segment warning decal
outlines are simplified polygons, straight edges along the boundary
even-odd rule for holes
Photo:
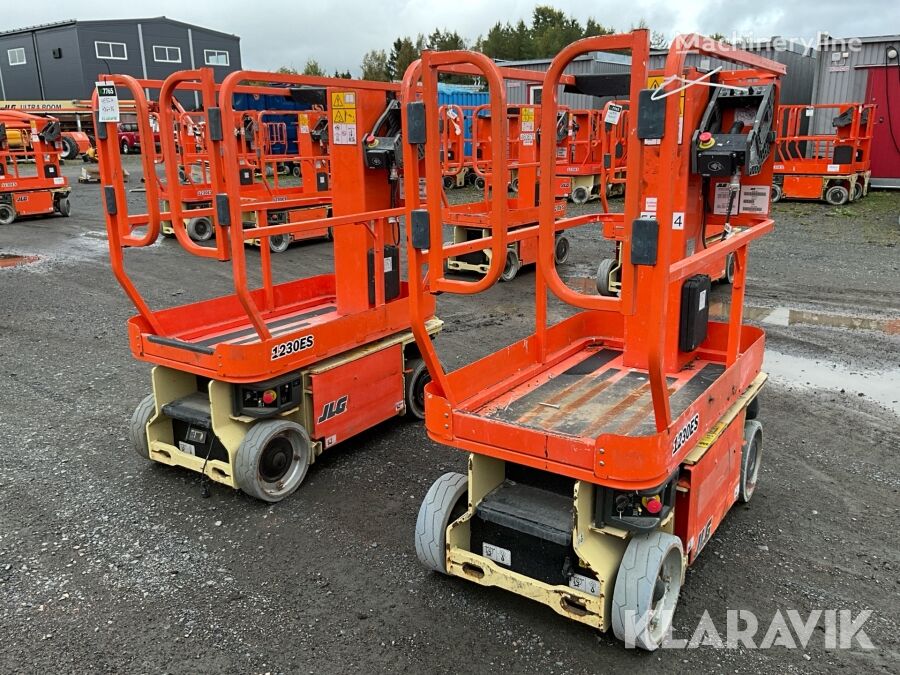
[[[769,207],[769,186],[764,185],[754,186],[742,186],[740,194],[740,213],[760,214],[764,214],[768,213]]]
[[[357,143],[356,109],[355,92],[331,92],[331,104],[333,135],[333,142],[337,145],[353,145]]]
[[[526,107],[521,109],[520,117],[521,123],[521,132],[530,132],[534,131],[535,113],[535,109],[533,108]]]

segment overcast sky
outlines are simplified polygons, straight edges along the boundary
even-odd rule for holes
[[[397,36],[431,32],[435,27],[457,31],[470,42],[499,20],[515,22],[530,16],[535,4],[549,4],[584,21],[589,15],[606,25],[625,31],[643,18],[651,28],[670,37],[680,32],[739,34],[763,39],[774,35],[811,39],[821,30],[837,37],[900,34],[900,2],[896,0],[698,0],[546,0],[542,3],[531,0],[198,0],[155,0],[151,2],[112,0],[56,0],[23,1],[5,0],[0,15],[0,30],[65,19],[131,18],[162,15],[240,36],[244,69],[274,69],[284,64],[301,69],[309,57],[317,59],[328,71],[349,69],[356,76],[364,52],[377,48],[388,49]]]

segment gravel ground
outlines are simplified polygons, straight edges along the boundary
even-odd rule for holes
[[[281,505],[267,506],[219,485],[203,500],[197,475],[142,461],[126,444],[126,428],[132,409],[149,389],[149,366],[130,357],[124,322],[134,311],[109,272],[98,186],[74,186],[72,217],[20,222],[0,230],[0,252],[42,255],[36,264],[0,270],[0,639],[0,672],[344,672],[352,671],[578,673],[616,670],[737,672],[898,672],[900,541],[892,520],[899,515],[900,281],[900,193],[874,193],[862,202],[836,209],[818,204],[788,203],[776,205],[777,232],[752,246],[747,313],[768,329],[772,379],[764,394],[765,455],[753,504],[734,509],[688,574],[675,622],[675,636],[689,638],[706,611],[724,636],[727,609],[750,609],[760,618],[759,641],[777,610],[873,610],[864,628],[876,649],[827,650],[822,629],[816,629],[806,649],[714,649],[638,653],[519,597],[426,572],[416,560],[412,537],[419,502],[433,480],[447,470],[465,471],[465,455],[429,441],[420,425],[398,421],[383,425],[335,448],[316,463],[300,491]],[[531,332],[534,274],[525,268],[517,279],[472,299],[442,295],[438,313],[448,324],[438,343],[447,364],[463,364]],[[129,270],[153,307],[229,292],[229,266],[188,257],[170,240],[128,254]],[[278,276],[329,269],[330,246],[317,243],[297,246],[278,259]],[[566,273],[577,284],[591,276],[608,245],[577,231]],[[71,164],[64,171],[73,178],[81,167]]]

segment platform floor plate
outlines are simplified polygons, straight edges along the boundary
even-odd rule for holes
[[[336,314],[336,306],[332,303],[312,307],[308,306],[291,313],[277,315],[266,320],[266,324],[274,338],[323,321]],[[233,327],[213,335],[205,335],[189,341],[201,346],[210,347],[220,344],[247,345],[259,342],[259,337],[253,326],[248,323],[246,325]]]
[[[655,431],[650,385],[646,371],[623,367],[621,351],[589,346],[551,369],[520,385],[478,410],[475,414],[526,428],[580,437],[595,437],[607,433],[635,436],[653,435]],[[667,378],[672,416],[677,417],[708,389],[724,371],[724,365],[705,361],[697,361],[677,375]]]

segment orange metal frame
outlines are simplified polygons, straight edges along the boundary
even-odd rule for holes
[[[30,216],[53,214],[57,209],[58,200],[70,194],[68,181],[62,174],[60,168],[61,145],[59,140],[49,142],[41,136],[41,130],[47,125],[57,121],[50,116],[39,116],[17,111],[0,111],[0,124],[5,128],[5,134],[0,140],[0,202],[11,204],[17,216]],[[12,143],[12,136],[16,136],[16,142]]]
[[[103,124],[97,139],[111,261],[115,276],[139,312],[128,321],[131,349],[138,359],[229,382],[253,382],[298,369],[366,343],[409,329],[410,287],[402,281],[398,297],[386,301],[383,256],[374,254],[374,303],[369,298],[370,276],[361,262],[371,250],[379,251],[394,241],[403,208],[386,176],[373,181],[365,168],[362,143],[331,146],[334,203],[332,218],[315,217],[303,222],[272,225],[262,218],[256,228],[244,229],[242,223],[241,148],[235,133],[243,113],[232,106],[235,92],[284,93],[280,85],[307,86],[325,89],[327,95],[352,95],[359,129],[371,128],[399,87],[391,84],[247,71],[233,72],[217,87],[209,68],[172,74],[160,87],[161,156],[169,189],[179,184],[174,112],[170,102],[176,88],[183,82],[200,92],[204,107],[213,208],[190,211],[211,216],[217,233],[214,247],[196,244],[186,235],[179,198],[169,199],[169,211],[161,209],[159,182],[146,180],[147,213],[129,213],[114,123]],[[194,255],[230,262],[235,294],[160,311],[151,309],[135,286],[124,266],[124,249],[152,245],[164,220],[171,220],[180,246]],[[250,239],[330,228],[334,231],[334,273],[273,284],[270,250],[262,245],[259,257],[262,286],[250,288],[244,242]],[[131,93],[142,134],[149,133],[150,110],[139,81],[127,75],[108,75],[101,78]],[[301,196],[254,202],[256,212],[306,207],[310,197]],[[424,295],[414,301],[423,314],[433,315],[435,299]],[[145,176],[155,175],[154,152],[140,156]],[[253,81],[265,81],[279,86],[249,86]]]
[[[478,72],[490,86],[493,137],[507,138],[504,71],[483,55],[465,52],[426,53],[405,72],[402,95],[409,102],[421,95],[426,110],[427,138],[423,165],[418,167],[416,146],[405,145],[407,217],[427,212],[431,246],[421,249],[409,246],[412,327],[433,380],[426,388],[426,426],[431,439],[457,448],[620,489],[654,488],[671,476],[700,437],[709,430],[761,370],[764,342],[762,330],[741,324],[748,244],[774,228],[766,213],[735,215],[732,235],[704,246],[698,243],[706,224],[725,220],[712,214],[701,196],[700,177],[690,173],[690,130],[698,124],[710,95],[701,87],[688,88],[683,119],[678,95],[666,98],[665,135],[657,145],[642,143],[633,126],[628,132],[627,171],[630,180],[623,214],[602,213],[558,220],[555,205],[556,145],[541,145],[539,225],[512,230],[508,201],[495,190],[490,204],[490,236],[460,245],[441,246],[446,209],[439,199],[425,199],[409,187],[424,178],[427,196],[440,194],[441,166],[437,152],[440,141],[436,111],[438,71]],[[423,329],[428,310],[420,300],[427,293],[477,294],[496,282],[508,241],[538,235],[534,334],[456,371],[446,372]],[[651,428],[646,435],[592,427],[578,435],[498,419],[495,413],[517,397],[578,363],[585,355],[605,348],[618,353],[611,364],[647,381],[635,399],[618,401],[623,410],[646,413]],[[623,250],[622,289],[620,297],[585,295],[566,286],[554,265],[554,242],[557,231],[587,225],[618,235]],[[677,349],[681,282],[697,273],[717,274],[729,253],[735,254],[735,278],[731,291],[731,312],[727,323],[710,322],[706,340],[694,354],[683,354]],[[589,38],[568,46],[555,57],[543,79],[542,121],[544,129],[555,129],[558,111],[558,84],[565,81],[564,68],[578,55],[596,51],[629,51],[632,59],[631,90],[632,114],[648,79],[649,32],[640,29],[630,34]],[[746,68],[721,74],[720,81],[731,85],[777,84],[785,66],[726,45],[685,36],[676,40],[669,52],[665,72],[668,77],[684,74],[686,53],[696,51]],[[631,265],[630,226],[645,210],[652,198],[659,227],[658,258],[655,266]],[[471,283],[444,277],[442,261],[458,253],[489,248],[493,253],[488,274]],[[713,364],[722,372],[697,397],[676,408],[672,402],[691,373]],[[554,325],[548,325],[548,291],[581,311]],[[509,177],[505,144],[492,144],[491,161],[495,183],[503,185]],[[747,185],[770,185],[771,156],[758,176],[744,178]],[[696,415],[699,419],[689,442],[677,446],[675,439]],[[684,229],[673,227],[676,213],[683,216]]]

